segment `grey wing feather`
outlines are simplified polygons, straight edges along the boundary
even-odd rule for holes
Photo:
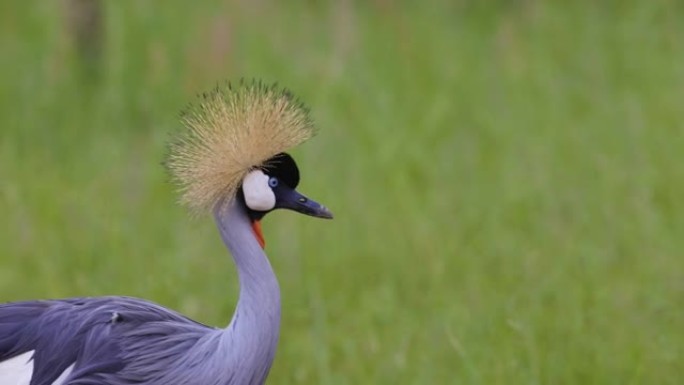
[[[154,374],[134,361],[142,356],[137,351],[151,350],[151,343],[157,352],[161,352],[171,359],[173,354],[179,355],[188,346],[215,330],[155,304],[140,299],[125,297],[103,297],[99,298],[78,298],[61,300],[35,301],[0,304],[0,361],[34,350],[34,367],[31,385],[51,384],[62,372],[75,363],[74,368],[69,378],[69,384],[90,385],[109,383],[116,384],[139,383],[153,378]],[[157,361],[157,366],[164,364]]]

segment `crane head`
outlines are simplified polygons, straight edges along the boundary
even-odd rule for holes
[[[299,180],[299,173],[296,163],[285,151],[304,142],[313,136],[316,131],[308,109],[290,91],[275,84],[269,85],[256,80],[242,81],[238,83],[223,83],[204,93],[181,114],[181,122],[183,126],[169,146],[166,164],[174,179],[180,187],[181,201],[195,213],[210,211],[218,212],[237,200],[245,208],[257,239],[264,245],[259,221],[268,213],[279,208],[292,210],[306,215],[323,218],[333,218],[328,209],[296,191]]]
[[[265,244],[259,221],[268,213],[279,208],[292,210],[306,215],[328,219],[332,219],[333,215],[326,207],[310,199],[298,192],[296,188],[299,182],[299,171],[293,158],[285,153],[279,153],[267,161],[262,168],[254,169],[246,175],[239,193],[244,202],[252,222],[252,226],[256,237],[263,248]]]

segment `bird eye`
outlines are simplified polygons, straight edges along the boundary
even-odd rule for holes
[[[271,188],[274,188],[278,186],[279,182],[277,178],[273,177],[270,177],[268,183]]]

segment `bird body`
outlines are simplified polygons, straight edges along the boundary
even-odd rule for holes
[[[205,385],[264,384],[273,361],[279,336],[280,316],[280,292],[278,282],[263,248],[263,239],[258,224],[265,214],[276,208],[288,208],[309,215],[327,218],[333,217],[326,208],[294,191],[299,179],[299,172],[290,155],[276,152],[256,166],[252,165],[241,172],[233,171],[223,187],[216,181],[200,181],[223,189],[224,195],[192,186],[193,193],[215,200],[203,202],[200,206],[211,207],[221,238],[232,255],[237,268],[240,285],[240,294],[234,315],[226,328],[209,327],[149,301],[128,297],[105,297],[17,302],[0,305],[0,385],[120,385],[137,384],[160,385],[200,384]],[[258,102],[262,86],[253,84],[241,92],[258,92],[253,96]],[[252,135],[269,133],[270,127],[252,128]],[[234,132],[237,121],[218,121]],[[195,164],[184,158],[178,158],[185,167]],[[271,152],[279,151],[282,146],[275,145]],[[257,117],[264,112],[257,109]]]

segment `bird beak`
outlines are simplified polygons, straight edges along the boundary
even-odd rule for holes
[[[275,207],[280,208],[289,209],[310,216],[328,219],[332,219],[333,215],[326,207],[310,199],[293,189],[289,189],[286,191],[281,193]]]

